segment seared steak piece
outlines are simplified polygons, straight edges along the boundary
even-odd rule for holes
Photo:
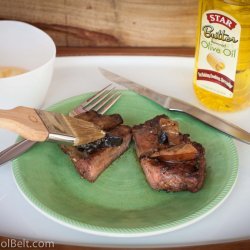
[[[146,157],[142,158],[140,162],[148,182],[153,189],[160,190],[172,191],[174,192],[187,190],[193,192],[197,192],[202,186],[204,182],[205,176],[205,164],[204,150],[200,144],[194,144],[198,152],[199,150],[199,155],[196,159],[190,160],[173,160],[163,161],[156,158],[148,158]]]
[[[76,169],[82,177],[86,179],[91,182],[94,182],[101,173],[115,160],[123,153],[126,151],[129,146],[132,137],[131,132],[130,126],[120,125],[123,121],[120,115],[110,115],[112,116],[98,114],[94,111],[90,111],[76,117],[79,119],[85,119],[89,121],[93,122],[103,129],[108,131],[107,136],[103,139],[99,140],[95,142],[84,145],[77,147],[65,145],[61,145],[61,149],[67,154],[68,154]]]
[[[160,146],[158,139],[158,129],[155,127],[147,126],[145,123],[145,126],[141,125],[137,125],[132,128],[133,138],[136,144],[136,153],[139,159],[140,158],[146,156],[148,156],[153,153],[157,151]]]
[[[104,130],[107,131],[123,123],[123,119],[122,118],[119,114],[105,115],[98,114],[97,112],[93,111],[89,111],[84,113],[83,113],[76,116],[76,118],[81,119],[92,122],[99,127]]]
[[[154,118],[140,125],[134,126],[132,129],[133,138],[135,142],[136,152],[145,175],[148,182],[153,189],[160,190],[172,191],[174,192],[187,190],[193,192],[197,192],[203,185],[205,177],[206,166],[204,149],[200,143],[193,142],[189,139],[189,135],[181,134],[179,131],[178,123],[169,119],[165,114]]]
[[[80,151],[84,151],[90,153],[101,148],[115,146],[119,146],[122,142],[122,138],[120,137],[115,136],[109,133],[108,132],[110,130],[123,123],[123,119],[122,118],[119,114],[105,115],[98,114],[96,111],[90,111],[83,113],[76,116],[78,119],[81,119],[95,123],[98,126],[103,130],[107,131],[106,135],[105,137],[101,139],[87,144],[81,145],[77,147]]]

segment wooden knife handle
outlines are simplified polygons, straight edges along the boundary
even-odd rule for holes
[[[49,134],[49,133],[47,129],[38,115],[34,109],[26,107],[16,107],[16,108],[9,110],[0,110],[0,127],[3,128],[10,130],[17,133],[23,137],[29,140],[36,141],[44,141],[48,138]]]

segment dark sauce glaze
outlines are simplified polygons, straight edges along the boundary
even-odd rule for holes
[[[77,147],[78,150],[82,152],[85,152],[89,154],[94,152],[98,149],[109,147],[116,147],[121,145],[123,141],[123,140],[121,137],[112,135],[113,134],[105,134],[107,135],[103,138],[99,140],[86,144],[81,145]]]

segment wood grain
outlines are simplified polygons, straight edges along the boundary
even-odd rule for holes
[[[59,46],[61,47],[57,47],[57,56],[89,56],[110,55],[117,56],[115,55],[134,56],[178,56],[193,57],[195,52],[194,48],[180,47],[121,47],[67,47]]]
[[[27,139],[34,141],[45,141],[48,137],[49,134],[47,129],[38,115],[34,109],[26,107],[20,107],[22,106],[9,110],[0,110],[0,127],[3,128],[7,129],[14,132]]]
[[[0,0],[0,19],[21,20],[32,24],[46,31],[54,40],[57,46],[72,47],[174,47],[194,47],[195,43],[196,22],[198,10],[198,0],[138,0],[134,1],[130,0],[47,0],[40,1],[26,0]]]

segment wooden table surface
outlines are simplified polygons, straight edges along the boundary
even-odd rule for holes
[[[109,55],[124,55],[149,56],[182,56],[193,57],[195,52],[195,49],[191,47],[59,47],[61,46],[57,47],[57,56],[85,56],[90,55],[88,56]]]
[[[101,47],[105,46],[110,47],[121,47],[125,46],[136,47],[167,47],[173,45],[179,47],[185,46],[192,47],[195,45],[195,38],[198,9],[198,0],[138,0],[134,1],[122,0],[59,0],[54,1],[48,0],[39,1],[29,0],[0,0],[0,19],[11,20],[17,20],[27,22],[43,30],[49,34],[58,46]]]
[[[190,48],[160,47],[149,47],[145,48],[125,47],[121,48],[101,47],[97,48],[89,47],[91,48],[83,47],[85,48],[77,47],[57,47],[57,56],[87,56],[94,55],[92,56],[103,55],[127,55],[164,56],[187,56],[189,57],[194,56],[194,48]],[[160,249],[177,250],[250,250],[250,239],[239,239],[239,240],[214,244],[182,247],[178,247],[162,248]],[[47,249],[64,250],[103,250],[108,249],[112,250],[118,248],[101,248],[93,247],[75,246],[56,244],[54,246]],[[0,242],[6,242],[12,239],[0,235]],[[150,250],[155,250],[158,248],[143,248]],[[134,248],[122,248],[125,249],[136,249]],[[13,249],[21,249],[17,247],[12,248]],[[32,247],[28,249],[33,249]],[[137,249],[142,249],[141,247]],[[1,250],[1,243],[0,248]]]

